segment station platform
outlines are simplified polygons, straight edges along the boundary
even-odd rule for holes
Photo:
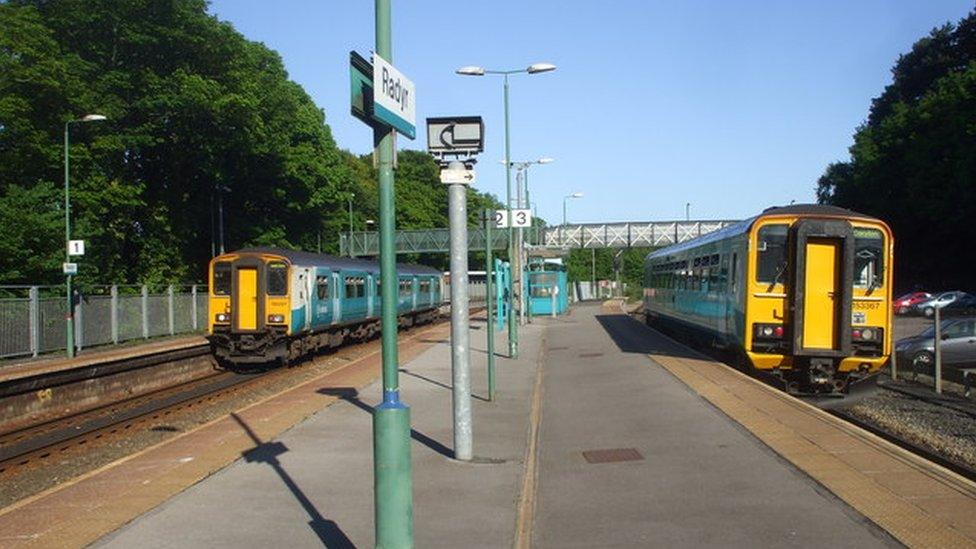
[[[84,351],[71,358],[65,355],[44,357],[24,360],[6,360],[0,367],[0,383],[8,382],[33,377],[58,373],[64,371],[80,369],[142,356],[186,349],[207,344],[207,339],[199,335],[173,337],[145,342],[130,341],[118,346],[103,346]]]
[[[401,385],[404,401],[411,406],[415,546],[425,547],[856,546],[976,547],[976,485],[671,341],[611,306],[583,305],[556,319],[538,318],[522,330],[520,359],[498,358],[497,400],[487,402],[483,321],[471,324],[475,461],[463,463],[451,459],[452,430],[450,352],[447,326],[432,327],[401,346]],[[0,546],[206,547],[369,547],[373,545],[371,405],[379,400],[378,355],[371,356],[71,482],[0,511]],[[499,333],[495,349],[505,352],[505,333]]]

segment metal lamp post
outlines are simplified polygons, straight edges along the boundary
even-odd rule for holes
[[[584,196],[582,192],[574,192],[574,193],[564,196],[563,201],[563,220],[562,224],[563,230],[563,234],[561,238],[561,244],[565,244],[564,239],[565,238],[564,231],[567,224],[567,215],[566,213],[567,209],[566,205],[568,199],[576,199],[581,198]]]
[[[511,221],[512,195],[509,112],[509,75],[522,73],[535,74],[553,71],[557,67],[549,63],[535,63],[524,69],[510,70],[488,70],[479,66],[465,66],[456,70],[457,74],[467,76],[502,75],[504,79],[505,152],[506,182],[507,187],[506,204],[509,214],[508,232],[509,240],[509,257],[512,262],[512,275],[509,282],[508,302],[509,316],[508,326],[509,358],[518,358],[518,324],[513,305],[519,301],[514,294],[517,290],[521,295],[521,262],[519,256],[520,246],[515,242],[514,233]]]
[[[106,116],[99,114],[89,114],[79,119],[67,121],[64,126],[64,164],[65,214],[65,243],[66,263],[70,263],[70,254],[69,245],[71,237],[70,228],[70,189],[69,166],[69,130],[70,124],[100,121],[106,120]],[[67,305],[66,320],[66,338],[67,356],[72,359],[75,355],[74,338],[74,325],[72,291],[72,275],[66,272],[66,301]]]
[[[518,208],[527,208],[531,209],[531,204],[529,195],[528,176],[529,167],[535,164],[547,164],[555,161],[548,157],[544,157],[537,160],[529,161],[513,162],[512,165],[516,168],[517,180],[520,184],[517,191],[518,199]],[[521,325],[526,324],[526,305],[527,297],[523,287],[520,293],[519,312],[519,320]],[[518,231],[517,241],[520,246],[519,252],[520,264],[527,259],[524,252],[524,242],[523,229],[520,227]]]
[[[353,241],[353,199],[356,195],[353,193],[351,193],[348,198],[349,226],[349,253],[350,257],[353,257],[352,243]]]

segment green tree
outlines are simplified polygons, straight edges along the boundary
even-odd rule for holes
[[[976,226],[971,221],[976,213],[976,146],[976,12],[972,12],[957,25],[940,27],[914,45],[911,52],[900,57],[893,70],[893,82],[874,102],[867,122],[856,130],[849,161],[831,164],[816,185],[818,200],[876,216],[888,222],[895,234],[896,286],[903,290],[919,285],[936,290],[946,288],[973,289],[965,258],[970,255],[969,244],[976,236]]]

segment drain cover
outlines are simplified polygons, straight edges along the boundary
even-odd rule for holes
[[[590,450],[582,452],[583,457],[587,462],[592,464],[599,463],[607,463],[627,461],[639,461],[644,459],[643,455],[635,448],[617,448],[613,449],[608,449]]]

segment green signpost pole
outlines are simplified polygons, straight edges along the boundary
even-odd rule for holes
[[[492,226],[494,222],[494,212],[490,209],[484,211],[486,243],[486,310],[487,316],[486,320],[488,392],[489,401],[493,401],[495,396],[495,367],[494,344],[494,331],[493,310],[494,306],[493,277],[492,267],[494,262],[493,253]]]
[[[383,402],[375,408],[373,415],[375,546],[379,548],[413,548],[412,473],[410,446],[410,410],[399,398],[398,375],[396,299],[398,295],[394,241],[395,232],[394,145],[393,128],[377,123],[374,127],[374,150],[378,163],[380,206],[379,218],[382,319],[382,358]],[[375,0],[375,52],[392,64],[390,0]]]

